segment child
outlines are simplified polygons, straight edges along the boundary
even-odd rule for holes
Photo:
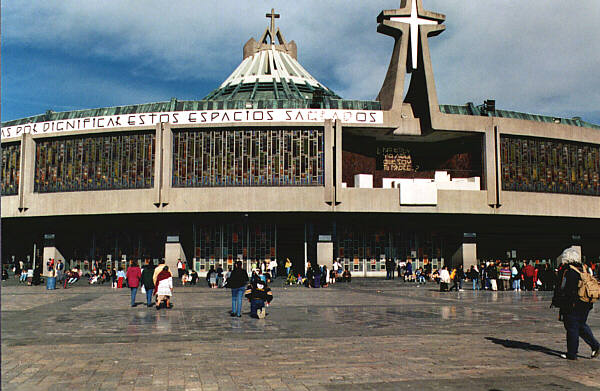
[[[245,292],[245,296],[249,301],[251,305],[251,312],[250,316],[254,318],[264,318],[266,315],[265,304],[265,300],[267,304],[267,307],[272,300],[273,296],[271,290],[266,283],[261,280],[256,280],[249,284]]]

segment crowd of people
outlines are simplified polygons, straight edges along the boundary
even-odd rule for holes
[[[477,265],[471,266],[468,270],[464,270],[462,265],[452,267],[444,266],[433,271],[431,264],[426,264],[422,267],[414,268],[411,260],[397,263],[393,260],[386,260],[386,279],[391,280],[397,277],[406,282],[414,282],[418,284],[425,284],[430,281],[440,284],[440,291],[463,290],[466,282],[471,281],[473,290],[511,291],[553,291],[558,280],[558,269],[547,263],[540,263],[536,261],[524,260],[520,262],[514,261],[490,260]],[[586,266],[590,274],[600,279],[600,263],[586,262]]]

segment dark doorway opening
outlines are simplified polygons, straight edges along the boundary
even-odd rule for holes
[[[281,270],[280,274],[285,274],[285,267],[286,259],[289,258],[292,263],[292,269],[295,274],[304,274],[304,224],[277,224],[277,249],[278,269]]]

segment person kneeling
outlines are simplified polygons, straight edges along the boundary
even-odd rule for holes
[[[156,309],[159,310],[162,303],[164,301],[167,309],[171,309],[171,305],[170,301],[173,290],[172,276],[169,270],[168,266],[164,266],[162,271],[157,275],[156,284],[156,293],[157,297],[156,302]]]
[[[247,286],[245,293],[245,297],[249,300],[251,307],[251,311],[250,316],[254,318],[263,318],[266,316],[265,301],[268,305],[272,300],[273,296],[271,290],[266,283],[261,280],[255,280]]]

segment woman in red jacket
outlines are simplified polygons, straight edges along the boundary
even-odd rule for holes
[[[135,300],[141,277],[141,270],[138,266],[136,261],[132,259],[130,266],[127,270],[126,276],[128,285],[131,290],[131,307],[136,307]]]

